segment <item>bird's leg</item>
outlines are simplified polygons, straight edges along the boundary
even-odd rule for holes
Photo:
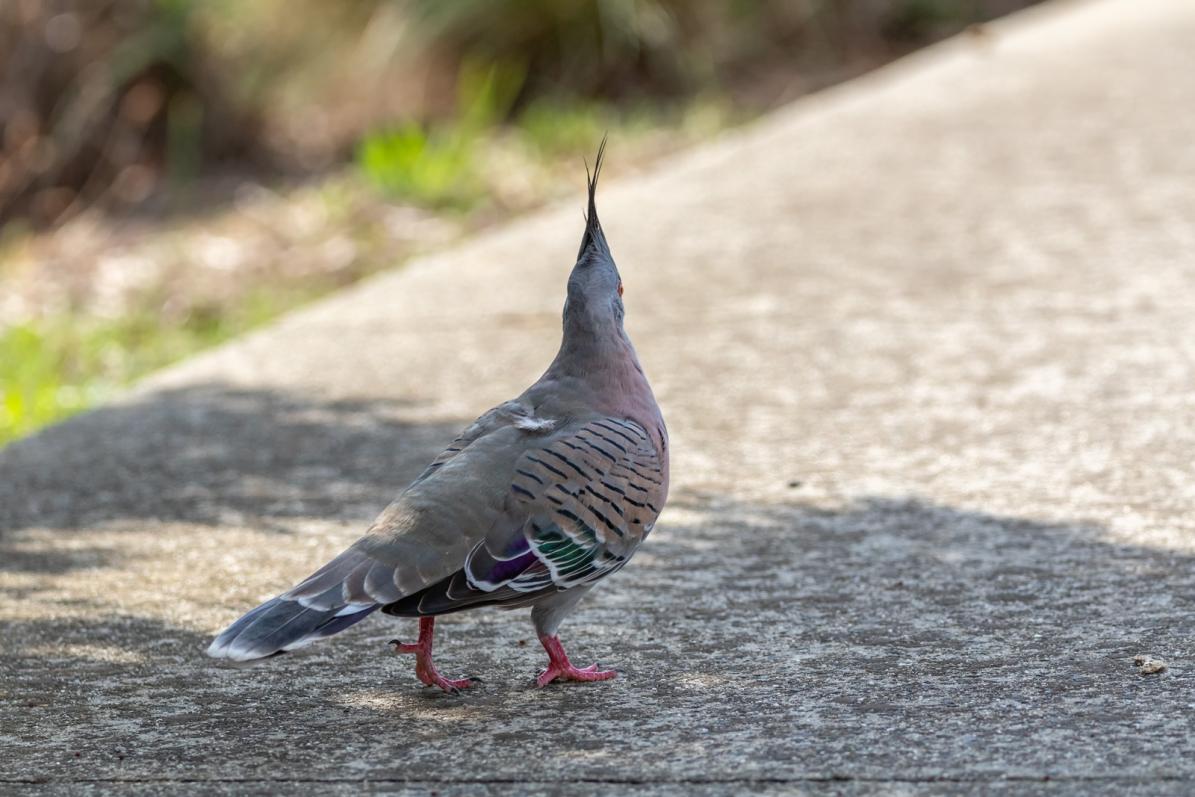
[[[612,670],[599,670],[596,663],[584,668],[576,668],[570,662],[558,637],[554,635],[545,635],[538,638],[549,656],[549,663],[547,668],[540,673],[536,679],[536,686],[543,687],[555,680],[576,681],[598,681],[611,679],[616,677],[617,673]]]
[[[396,653],[414,653],[416,657],[416,675],[423,684],[430,686],[436,686],[449,693],[456,694],[460,689],[469,688],[481,679],[470,677],[459,679],[448,679],[439,674],[432,661],[432,646],[435,617],[421,617],[418,642],[411,644],[404,644],[395,639],[390,642]]]

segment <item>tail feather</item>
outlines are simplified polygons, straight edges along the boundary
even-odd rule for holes
[[[305,606],[299,601],[278,597],[270,600],[247,613],[215,638],[207,650],[209,656],[243,662],[267,657],[304,646],[337,633],[363,619],[379,608],[378,604],[350,604],[325,609]]]
[[[399,594],[394,582],[394,566],[378,563],[355,544],[292,589],[250,611],[222,632],[211,644],[206,653],[213,657],[244,661],[264,658],[301,647],[339,632],[363,619]]]

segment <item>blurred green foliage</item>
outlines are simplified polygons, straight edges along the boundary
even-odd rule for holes
[[[65,314],[0,330],[0,445],[69,416],[111,396],[136,379],[191,354],[234,337],[323,292],[320,288],[309,285],[302,289],[252,291],[233,306],[214,306],[194,310],[181,319],[165,322],[151,306],[115,319],[90,319]]]
[[[409,123],[396,131],[369,135],[358,149],[357,162],[369,179],[391,197],[437,208],[468,209],[481,198],[481,187],[475,172],[472,141],[459,130],[428,130],[421,124]]]
[[[795,96],[865,70],[937,38],[1035,2],[1030,0],[365,0],[335,4],[319,0],[54,0],[0,0],[0,245],[95,206],[117,211],[154,204],[191,209],[193,183],[222,172],[309,175],[353,159],[356,173],[388,198],[449,214],[521,210],[540,200],[555,167],[590,153],[605,132],[629,151],[631,141],[656,135],[660,152]],[[178,318],[165,310],[174,297],[147,293],[118,319],[87,312],[33,311],[31,322],[0,324],[0,444],[93,404],[148,372],[238,334],[341,283],[297,280],[282,267],[272,266],[209,305],[192,306]],[[524,173],[504,195],[500,173]]]
[[[489,0],[408,0],[406,5],[423,39],[450,53],[465,53],[471,57],[500,62],[521,61],[527,66],[531,80],[527,88],[532,95],[553,92],[593,97],[624,95],[631,89],[640,94],[676,94],[703,64],[713,67],[716,52],[694,53],[686,47],[703,18],[725,18],[737,4],[704,0],[512,0],[506,3]],[[767,13],[770,3],[760,2],[756,7],[758,13]]]
[[[483,198],[484,188],[477,171],[477,142],[507,116],[524,80],[523,68],[517,65],[492,63],[488,65],[467,64],[459,71],[456,114],[449,120],[436,124],[410,122],[395,130],[367,135],[357,150],[357,163],[371,181],[392,197],[435,208],[467,210]]]
[[[89,405],[102,391],[96,383],[81,379],[79,360],[94,362],[96,346],[78,347],[61,335],[41,324],[11,327],[0,334],[0,444],[73,413]]]
[[[882,22],[880,34],[893,41],[914,43],[930,40],[945,30],[950,30],[960,22],[968,23],[986,19],[983,3],[976,0],[903,0],[894,4]]]
[[[441,207],[466,207],[478,202],[470,146],[479,129],[523,117],[529,143],[554,147],[594,126],[588,115],[603,103],[677,103],[716,93],[759,109],[867,68],[966,26],[1034,2],[1030,0],[406,0],[359,0],[346,4],[312,0],[106,0],[101,4],[82,0],[5,0],[0,8],[0,224],[18,216],[48,227],[94,204],[117,209],[138,205],[207,174],[230,168],[311,172],[334,165],[354,151],[367,174],[390,195]]]
[[[612,107],[606,104],[554,98],[543,98],[532,102],[516,119],[516,128],[527,143],[535,150],[553,156],[586,153],[593,148],[593,142],[600,140],[604,133],[614,127],[631,127],[636,120],[626,117],[619,117]]]

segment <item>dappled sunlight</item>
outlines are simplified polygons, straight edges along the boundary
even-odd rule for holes
[[[457,697],[420,687],[406,658],[392,655],[386,640],[412,636],[414,623],[379,616],[309,649],[250,667],[227,667],[201,654],[212,633],[244,608],[291,585],[362,531],[332,499],[289,513],[283,534],[263,506],[230,525],[176,497],[168,533],[155,518],[101,517],[83,532],[16,524],[0,540],[10,555],[0,567],[0,586],[21,600],[9,602],[5,633],[24,641],[0,654],[15,678],[6,689],[32,705],[52,704],[41,670],[66,666],[96,723],[119,741],[159,752],[180,743],[212,745],[213,731],[230,723],[261,737],[298,734],[313,721],[350,742],[354,756],[386,756],[397,743],[409,754],[460,744],[462,766],[543,737],[553,741],[540,766],[596,774],[637,749],[635,741],[618,737],[628,725],[669,750],[668,767],[727,752],[741,762],[758,761],[760,733],[781,751],[792,733],[884,727],[906,712],[937,705],[946,723],[965,722],[992,702],[1021,711],[1048,682],[1052,660],[1065,656],[1078,680],[1062,692],[1082,701],[1093,687],[1135,677],[1130,657],[1147,649],[1165,658],[1181,648],[1182,630],[1151,626],[1153,614],[1174,607],[1174,598],[1157,591],[1155,574],[1193,573],[1191,562],[1172,551],[1115,543],[1113,533],[1093,521],[1049,522],[945,505],[912,496],[741,501],[681,487],[634,562],[585,600],[560,633],[575,661],[613,666],[620,676],[609,683],[530,688],[531,676],[545,661],[524,612],[483,611],[447,617],[438,629],[437,661],[446,673],[480,675],[485,683]],[[298,456],[281,473],[258,483],[282,490],[322,474]],[[233,434],[206,467],[248,467]],[[142,718],[148,707],[175,727],[168,735],[146,725]],[[58,746],[76,744],[76,732],[65,726],[52,736]],[[228,500],[209,490],[190,493],[189,502]],[[955,689],[960,680],[979,685],[961,699]],[[355,435],[361,419],[351,414],[345,434]],[[341,433],[326,425],[317,433],[335,441]],[[372,435],[387,428],[367,423]]]
[[[679,687],[701,691],[725,687],[728,679],[713,674],[703,673],[680,673],[673,676],[673,680]]]
[[[426,724],[430,727],[450,727],[464,722],[485,721],[493,706],[470,701],[476,694],[461,696],[449,695],[434,687],[425,687],[413,679],[396,679],[391,688],[361,690],[333,697],[332,702],[350,709],[392,714],[400,711],[405,720],[415,725]]]
[[[1163,523],[1147,520],[1136,513],[1133,508],[1126,506],[1124,513],[1112,519],[1108,526],[1101,530],[1100,538],[1110,544],[1148,548],[1163,552],[1171,552],[1188,556],[1195,556],[1195,517],[1185,517],[1175,518]]]
[[[86,660],[90,662],[125,665],[137,665],[146,663],[146,657],[137,651],[106,645],[84,643],[60,646],[44,645],[34,645],[20,649],[21,655],[42,660],[49,666],[59,666],[77,660]]]

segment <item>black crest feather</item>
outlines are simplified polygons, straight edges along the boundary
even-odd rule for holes
[[[585,216],[586,225],[578,255],[578,260],[584,259],[588,251],[592,249],[599,255],[610,256],[610,252],[599,221],[596,206],[596,189],[603,161],[605,147],[608,136],[604,135],[598,149],[592,174],[590,174],[587,163],[586,168],[588,191],[588,207]]]

